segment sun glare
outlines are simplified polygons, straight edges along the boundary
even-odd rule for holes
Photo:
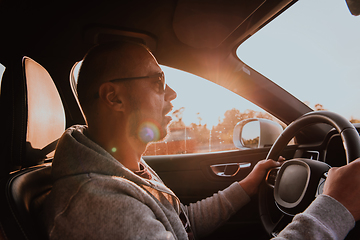
[[[218,124],[224,117],[225,112],[234,108],[239,110],[240,112],[244,112],[249,109],[261,112],[265,112],[261,108],[225,88],[210,81],[186,72],[164,66],[161,66],[164,72],[165,72],[167,84],[177,92],[177,98],[172,102],[174,106],[174,111],[178,110],[182,108],[183,112],[182,119],[186,126],[190,125],[191,123],[202,124],[202,125],[207,124],[208,128],[210,129]]]

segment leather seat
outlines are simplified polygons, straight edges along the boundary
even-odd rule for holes
[[[2,130],[0,137],[0,161],[1,167],[0,174],[1,178],[0,185],[0,239],[46,239],[46,235],[40,223],[38,217],[43,201],[51,190],[52,185],[51,178],[51,161],[57,140],[65,130],[65,112],[57,89],[48,72],[39,64],[27,57],[23,57],[7,66],[3,76],[1,85],[0,106]]]

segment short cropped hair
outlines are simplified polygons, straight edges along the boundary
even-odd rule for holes
[[[139,43],[124,41],[117,41],[94,46],[87,54],[86,54],[81,65],[78,76],[77,91],[80,104],[87,121],[91,114],[93,103],[97,100],[95,96],[97,95],[99,88],[103,82],[111,80],[112,79],[106,79],[112,72],[120,70],[125,76],[131,69],[127,69],[123,65],[131,55],[129,49],[136,47],[140,47],[149,52],[149,49],[145,46]],[[119,78],[123,76],[116,76]]]

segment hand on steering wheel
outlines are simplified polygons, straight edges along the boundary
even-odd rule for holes
[[[332,197],[344,205],[350,212],[353,216],[356,221],[360,220],[360,211],[359,202],[355,200],[360,198],[360,191],[355,189],[354,190],[354,185],[360,186],[360,158],[359,158],[345,166],[332,168],[328,173],[328,177],[324,187],[323,193]]]
[[[285,159],[281,155],[278,159],[278,161],[274,161],[270,159],[264,160],[259,161],[255,166],[248,176],[241,181],[239,183],[244,190],[250,197],[258,193],[259,188],[261,183],[269,170],[273,168],[280,167]]]
[[[293,215],[301,211],[308,206],[315,197],[318,189],[326,178],[323,173],[327,171],[331,167],[322,162],[308,159],[295,159],[288,162],[284,163],[280,170],[276,169],[269,173],[274,181],[276,176],[276,183],[271,187],[265,183],[261,185],[259,193],[259,209],[261,220],[265,229],[270,236],[274,236],[284,228],[291,220]],[[359,134],[351,123],[340,115],[331,112],[323,111],[319,111],[306,114],[290,124],[278,138],[268,153],[267,159],[277,159],[290,140],[302,129],[308,126],[318,123],[325,123],[334,127],[339,133],[342,139],[348,164],[360,156],[360,141]],[[341,189],[343,186],[337,186],[339,179],[336,178],[326,183],[325,192],[331,196],[335,196],[340,195],[334,189]],[[340,171],[344,174],[335,174],[344,181],[351,181],[344,176],[349,168],[332,169],[329,174],[333,175],[335,172]],[[289,180],[293,184],[298,185],[294,188],[289,188],[284,190],[285,184],[281,184],[281,182],[289,184]],[[360,162],[356,161],[353,163],[360,171]],[[289,193],[288,189],[295,189]],[[354,216],[360,215],[358,211]],[[302,179],[299,184],[298,178]],[[299,175],[293,175],[294,172]]]

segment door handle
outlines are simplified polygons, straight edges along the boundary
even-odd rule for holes
[[[231,163],[219,164],[211,165],[210,167],[214,174],[221,177],[233,177],[239,172],[241,168],[249,168],[251,165],[251,163],[243,162],[245,163]]]

